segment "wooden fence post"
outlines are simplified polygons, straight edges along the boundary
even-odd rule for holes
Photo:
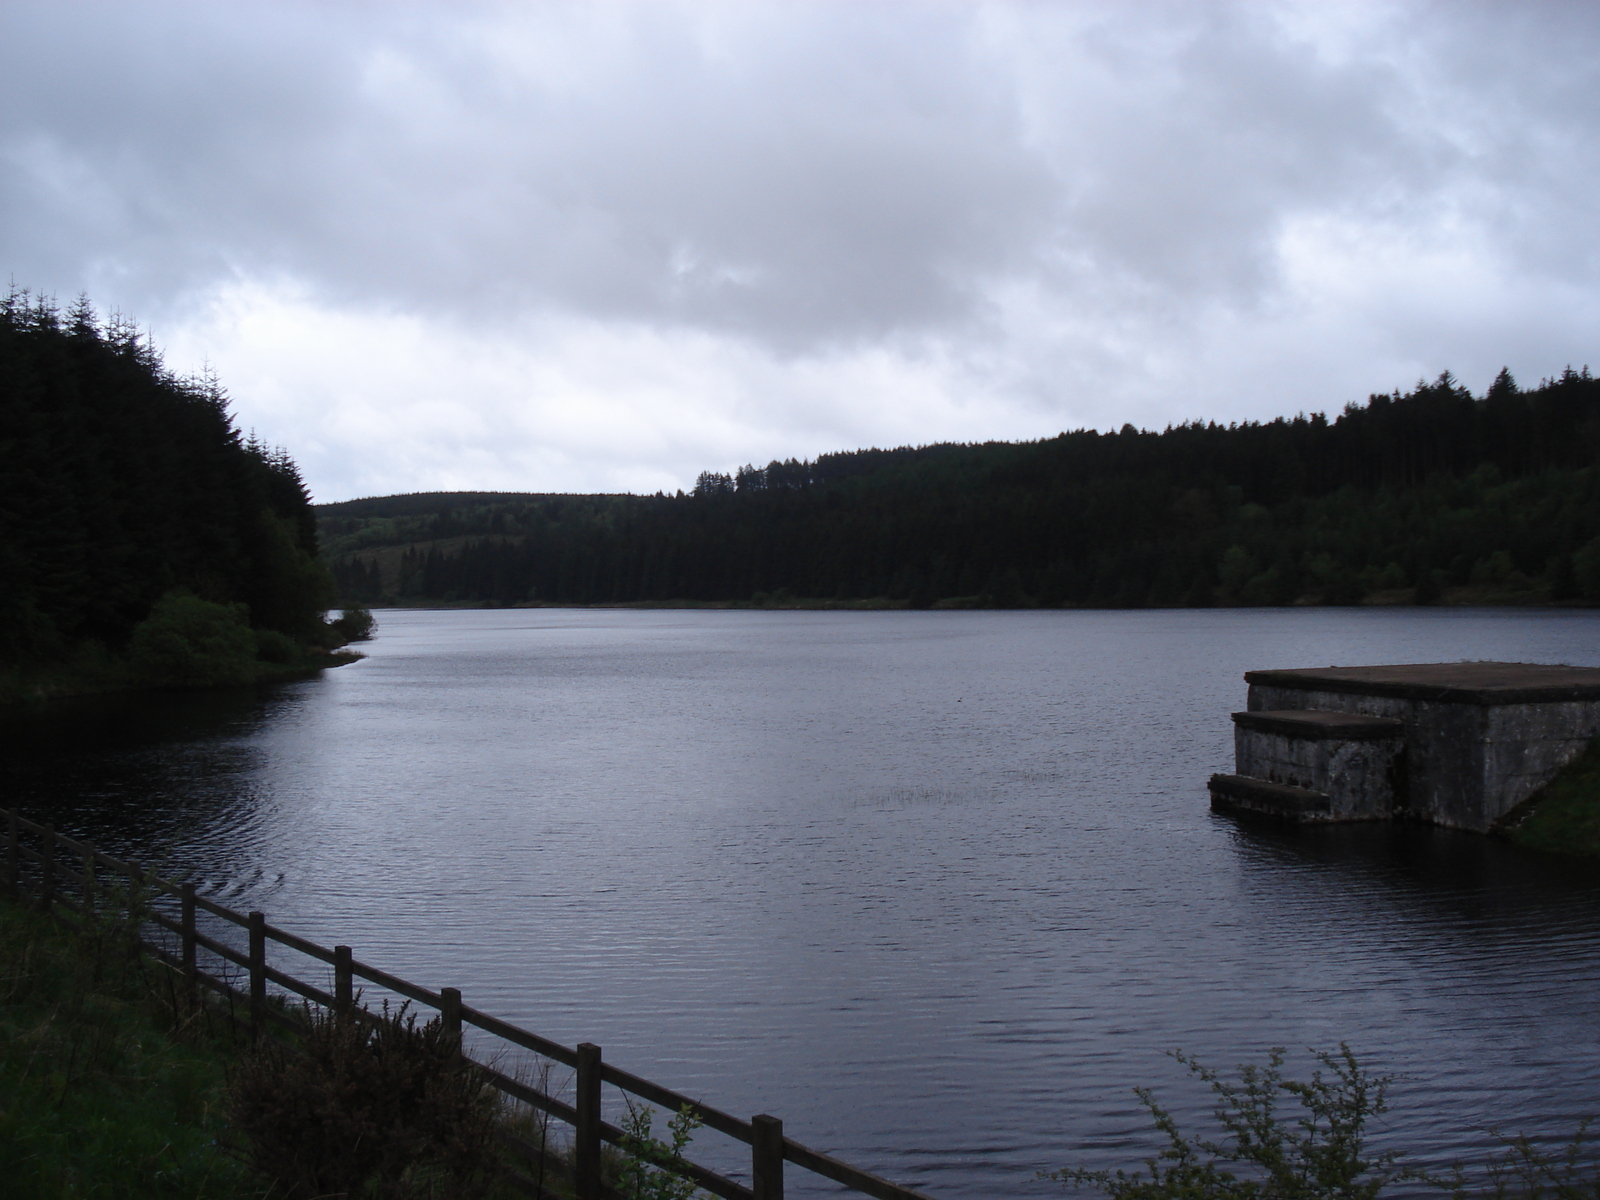
[[[353,984],[352,951],[348,945],[335,945],[334,950],[334,967],[335,971],[334,992],[336,1012],[342,1015],[349,1015],[354,1005]]]
[[[576,1120],[574,1138],[574,1181],[577,1200],[600,1200],[601,1122],[601,1047],[591,1043],[582,1043],[577,1046],[575,1097]]]
[[[198,987],[198,972],[197,959],[195,885],[191,881],[180,885],[181,967],[193,1000]]]
[[[264,1031],[266,1003],[265,950],[266,943],[264,914],[258,910],[248,913],[249,928],[250,1015],[252,1039],[259,1038]]]
[[[784,1190],[783,1126],[781,1119],[768,1115],[758,1115],[751,1118],[752,1134],[752,1175],[754,1200],[783,1200]]]
[[[20,899],[22,895],[21,875],[20,830],[19,818],[15,811],[8,811],[8,878],[10,890],[13,896]]]
[[[453,1045],[455,1057],[461,1057],[462,1049],[461,992],[454,988],[442,988],[441,993],[441,1019],[444,1033]]]
[[[46,824],[44,830],[43,853],[41,867],[41,888],[39,902],[41,911],[48,915],[52,912],[54,896],[54,864],[55,836],[53,825]]]

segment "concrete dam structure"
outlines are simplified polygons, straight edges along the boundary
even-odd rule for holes
[[[1327,822],[1408,819],[1484,832],[1543,787],[1600,732],[1600,668],[1488,662],[1461,663],[1250,671],[1243,676],[1249,686],[1246,711],[1234,713],[1236,773],[1210,777],[1213,809],[1298,822]]]

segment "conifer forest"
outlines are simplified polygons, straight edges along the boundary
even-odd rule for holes
[[[691,493],[653,495],[416,494],[318,506],[321,537],[344,599],[364,603],[588,604],[685,601],[751,603],[880,600],[911,607],[1170,606],[1390,603],[1566,603],[1600,601],[1600,383],[1584,367],[1521,389],[1507,371],[1476,397],[1447,374],[1404,393],[1374,395],[1330,419],[1322,413],[1229,425],[1195,421],[1158,432],[1081,430],[1038,441],[854,451],[702,474]]]
[[[230,416],[226,392],[212,373],[180,378],[168,370],[139,328],[117,316],[101,321],[85,298],[66,309],[13,288],[0,309],[0,669],[46,668],[75,660],[87,675],[113,676],[124,655],[137,652],[146,683],[237,683],[255,676],[254,662],[287,663],[304,649],[338,644],[322,615],[335,598],[329,573],[319,557],[315,516],[298,468],[287,453],[242,436]]]

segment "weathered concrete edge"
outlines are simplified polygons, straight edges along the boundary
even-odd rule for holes
[[[1329,713],[1322,710],[1309,710],[1319,715],[1346,719],[1326,723],[1313,720],[1299,720],[1274,713],[1255,711],[1236,712],[1230,715],[1235,724],[1247,728],[1305,740],[1380,740],[1404,737],[1405,723],[1395,718],[1368,717],[1357,714]]]
[[[1485,706],[1572,701],[1600,700],[1600,685],[1554,685],[1501,689],[1481,689],[1388,681],[1350,680],[1325,676],[1308,677],[1296,669],[1274,670],[1247,671],[1243,677],[1247,684],[1275,687],[1288,690],[1315,691]]]
[[[1213,810],[1230,812],[1240,812],[1297,822],[1307,819],[1327,819],[1331,814],[1331,799],[1325,793],[1238,775],[1215,774],[1210,777],[1209,786]]]

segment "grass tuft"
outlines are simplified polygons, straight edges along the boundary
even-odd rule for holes
[[[1569,763],[1552,781],[1516,810],[1502,828],[1513,843],[1526,848],[1571,855],[1600,856],[1600,737],[1596,737],[1578,758]]]

